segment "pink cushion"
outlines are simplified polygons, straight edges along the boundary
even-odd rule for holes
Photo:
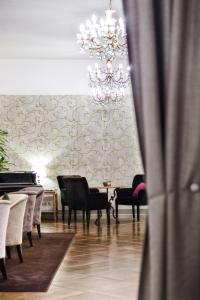
[[[138,184],[133,192],[133,196],[136,197],[137,197],[140,191],[145,189],[145,184],[146,183],[142,182]]]

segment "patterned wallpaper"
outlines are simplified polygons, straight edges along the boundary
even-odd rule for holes
[[[127,185],[130,186],[134,174],[142,171],[135,120],[133,112],[131,97],[127,97],[126,102],[120,107],[99,107],[92,103],[89,96],[0,96],[0,128],[8,131],[8,149],[9,159],[12,164],[10,170],[31,170],[33,164],[39,163],[40,166],[44,165],[48,177],[42,182],[46,188],[57,188],[56,176],[59,174],[79,174],[87,177],[90,186],[100,185],[104,180],[111,180],[113,184]]]

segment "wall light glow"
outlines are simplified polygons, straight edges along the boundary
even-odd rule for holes
[[[42,184],[47,176],[47,174],[46,167],[50,160],[46,157],[35,157],[30,160],[31,166],[31,170],[36,172],[37,176],[37,182],[41,184],[41,182]]]

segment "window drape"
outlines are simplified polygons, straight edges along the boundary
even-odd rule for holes
[[[149,212],[143,257],[138,298],[142,300],[195,300],[200,299],[200,149],[200,0],[194,0],[123,0],[128,36],[129,61],[132,67],[131,75],[133,94],[137,120],[141,150],[144,162],[147,182],[149,205]]]

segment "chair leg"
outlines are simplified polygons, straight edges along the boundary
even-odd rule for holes
[[[23,259],[21,245],[19,244],[20,245],[16,245],[16,248],[19,259],[21,263],[23,263]]]
[[[83,209],[83,223],[85,223],[85,211]]]
[[[88,209],[86,212],[86,215],[87,227],[89,227],[90,221],[90,212]]]
[[[7,280],[7,276],[5,264],[5,260],[6,259],[2,258],[0,260],[0,269],[2,273],[4,281],[5,280]]]
[[[37,230],[39,238],[41,239],[41,229],[40,224],[37,224]]]
[[[72,211],[73,210],[69,209],[68,214],[68,226],[70,226],[71,220],[71,215]]]
[[[30,231],[31,232],[27,232],[27,235],[30,245],[31,248],[33,246],[32,239],[32,232]]]
[[[135,218],[135,207],[136,206],[132,205],[132,214],[134,220]]]
[[[6,250],[7,258],[10,259],[11,257],[11,250],[9,246],[6,246]]]
[[[101,214],[101,210],[97,210],[97,219],[95,223],[98,227],[100,224]]]
[[[62,205],[62,220],[64,224],[65,214],[65,207],[66,206]]]
[[[140,207],[141,206],[137,205],[137,221],[141,220],[140,219]]]
[[[74,220],[75,224],[77,220],[77,213],[75,209],[74,211]]]
[[[118,217],[118,205],[115,201],[115,205],[116,217],[116,224],[120,223],[119,222]]]
[[[107,220],[107,225],[110,225],[110,208],[106,208]]]

